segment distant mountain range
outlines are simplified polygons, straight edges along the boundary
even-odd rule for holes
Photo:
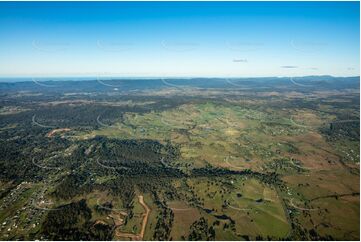
[[[221,88],[244,89],[272,90],[279,89],[285,90],[286,89],[298,90],[307,89],[360,89],[360,76],[348,77],[336,77],[325,75],[322,76],[285,77],[238,78],[153,78],[148,79],[142,78],[76,78],[68,78],[64,79],[58,78],[42,78],[38,79],[34,78],[22,79],[15,81],[11,79],[2,78],[0,84],[0,92],[27,91],[76,92],[80,91],[83,92],[109,91],[125,91],[170,88]]]

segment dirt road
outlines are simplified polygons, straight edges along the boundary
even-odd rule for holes
[[[139,203],[144,207],[145,211],[146,212],[142,215],[144,216],[142,224],[142,228],[140,234],[141,239],[143,239],[145,231],[145,230],[147,223],[150,211],[151,211],[144,201],[144,199],[142,195],[141,195],[137,198],[139,199]]]
[[[144,197],[141,195],[139,195],[138,198],[139,202],[143,207],[145,211],[146,212],[142,214],[143,217],[142,226],[141,230],[139,234],[125,233],[118,230],[116,230],[116,236],[118,237],[129,238],[133,240],[143,240],[146,227],[148,220],[149,214],[151,210],[144,201]]]

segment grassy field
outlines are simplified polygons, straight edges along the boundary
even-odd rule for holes
[[[225,215],[235,221],[235,231],[232,230],[233,236],[237,235],[247,234],[256,237],[258,234],[264,237],[281,238],[287,235],[290,230],[290,226],[288,222],[280,200],[275,189],[267,186],[254,179],[242,179],[234,177],[229,181],[216,181],[212,184],[208,181],[197,180],[193,181],[189,181],[189,185],[194,191],[201,203],[201,208],[213,211],[206,216]]]

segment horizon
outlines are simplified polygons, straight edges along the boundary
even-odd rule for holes
[[[343,76],[321,75],[309,75],[305,76],[274,76],[252,77],[200,77],[202,76],[196,77],[128,77],[108,76],[104,76],[100,78],[99,76],[76,76],[78,77],[73,76],[55,77],[57,76],[51,77],[0,77],[0,83],[11,83],[34,82],[40,81],[45,82],[55,82],[60,81],[67,82],[69,81],[74,82],[91,81],[108,80],[112,80],[116,81],[117,80],[122,81],[126,80],[130,81],[145,80],[160,80],[164,79],[171,80],[184,80],[201,79],[205,80],[212,79],[220,80],[227,79],[235,80],[246,79],[266,79],[270,78],[279,79],[287,79],[298,78],[300,79],[305,78],[316,77],[323,78],[321,77],[334,78],[340,78],[344,79],[351,78],[360,78],[360,76]]]
[[[232,79],[257,78],[289,78],[320,77],[344,78],[360,77],[360,75],[339,76],[323,74],[321,75],[306,75],[298,76],[300,75],[294,76],[239,76],[126,76],[106,75],[102,76],[100,75],[68,76],[0,76],[0,79],[22,79],[20,78],[27,79],[37,78],[44,79],[53,78],[57,79],[68,78],[75,78],[73,79],[80,78],[117,78],[124,79],[122,78],[139,79],[157,79],[161,78],[180,79],[196,79],[194,78],[203,79],[219,79],[228,78]]]
[[[244,78],[318,76],[329,75],[339,77],[360,76],[359,45],[360,41],[359,18],[359,2],[120,2],[0,2],[0,33],[3,37],[0,41],[0,78],[80,78],[92,76],[107,76],[116,74],[118,78],[152,78],[156,77],[183,78]]]

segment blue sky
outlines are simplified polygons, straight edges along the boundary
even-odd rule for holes
[[[184,77],[200,76],[207,77],[295,76],[314,75],[359,76],[360,26],[359,2],[80,2],[76,3],[66,2],[0,2],[0,76],[5,77],[26,76],[30,77],[47,76],[82,76],[167,77],[175,76]]]

